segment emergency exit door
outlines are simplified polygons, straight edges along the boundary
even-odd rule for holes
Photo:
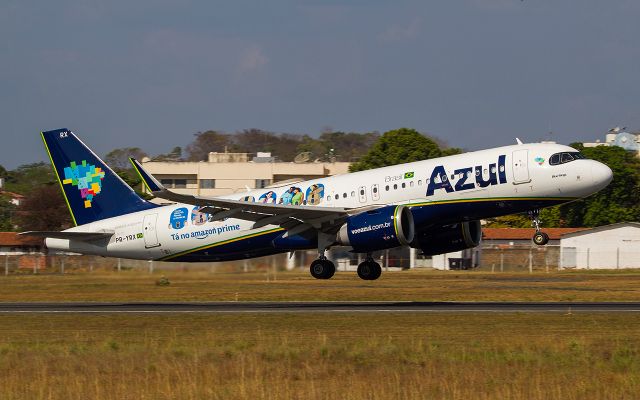
[[[524,149],[525,150],[517,150],[512,153],[513,184],[518,184],[530,182],[530,179],[528,167],[528,150]]]

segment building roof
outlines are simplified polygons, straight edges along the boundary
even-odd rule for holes
[[[0,195],[4,195],[12,198],[19,199],[25,198],[25,196],[20,194],[3,190],[0,189]]]
[[[534,228],[482,228],[483,240],[531,240],[535,232]],[[549,235],[549,240],[559,240],[563,235],[589,229],[587,228],[543,228],[542,230]]]
[[[0,232],[0,246],[43,246],[44,242],[42,238],[27,236],[18,235],[16,232]]]
[[[568,233],[562,237],[572,237],[580,235],[589,234],[609,230],[611,230],[627,226],[635,227],[636,228],[640,228],[640,222],[622,222],[591,228],[584,228],[579,231]]]

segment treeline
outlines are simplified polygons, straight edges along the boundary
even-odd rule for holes
[[[256,129],[248,129],[233,133],[228,133],[217,131],[208,131],[196,133],[193,142],[186,147],[185,159],[191,161],[200,161],[207,160],[209,152],[236,152],[245,153],[270,152],[278,161],[291,162],[299,153],[309,153],[305,156],[311,160],[330,161],[355,161],[364,155],[380,136],[379,132],[355,133],[357,132],[324,131],[317,139],[305,134],[301,135],[286,133],[277,133]]]

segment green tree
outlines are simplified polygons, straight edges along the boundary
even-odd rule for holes
[[[11,201],[9,197],[5,195],[0,195],[0,231],[10,231],[14,230],[14,225],[13,218],[16,208],[16,207]]]
[[[350,171],[352,172],[409,162],[422,160],[439,157],[445,155],[457,154],[462,151],[459,149],[448,149],[443,151],[434,140],[420,133],[413,129],[405,128],[385,132],[376,142],[366,155],[365,155],[357,162],[350,166]]]
[[[50,165],[42,162],[37,163],[27,164],[20,166],[14,170],[7,172],[5,190],[25,195],[32,190],[45,184],[57,183],[57,180]]]

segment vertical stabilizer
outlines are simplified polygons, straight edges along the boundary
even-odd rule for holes
[[[140,197],[94,153],[68,129],[59,129],[41,133],[43,140],[75,225],[81,225],[108,218],[123,215],[156,207],[157,206],[146,201]]]

